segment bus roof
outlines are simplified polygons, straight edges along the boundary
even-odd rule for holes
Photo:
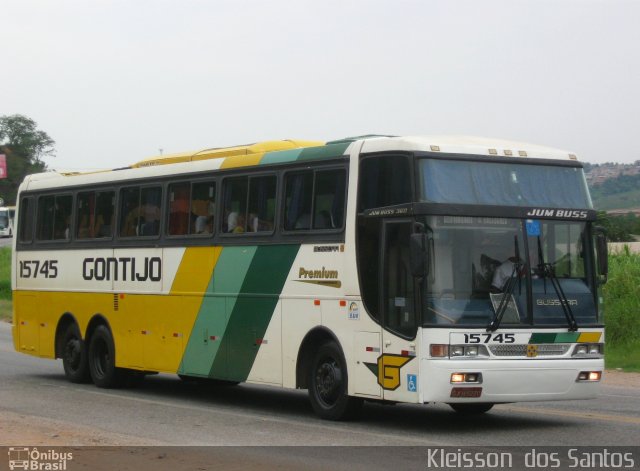
[[[491,157],[523,157],[564,160],[577,160],[576,155],[568,151],[516,141],[494,139],[470,136],[417,136],[374,138],[369,138],[364,142],[361,152],[378,152],[394,150],[438,152],[452,154],[461,154],[484,155]]]
[[[353,144],[362,143],[360,153],[368,153],[390,151],[420,151],[447,154],[466,154],[493,157],[521,157],[566,160],[577,160],[575,155],[567,151],[519,142],[466,136],[408,136],[404,137],[381,135],[366,135],[326,142],[299,140],[267,141],[246,145],[223,148],[213,148],[196,151],[150,157],[123,168],[97,171],[83,173],[58,171],[48,172],[26,176],[24,183],[23,190],[82,184],[94,184],[148,177],[250,166],[329,158],[349,153],[348,148]]]

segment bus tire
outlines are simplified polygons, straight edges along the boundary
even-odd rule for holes
[[[492,403],[450,403],[449,406],[455,411],[462,414],[469,415],[475,415],[484,413],[489,411],[495,405]]]
[[[115,366],[115,346],[112,335],[108,327],[104,325],[98,325],[94,331],[90,340],[88,356],[89,369],[91,378],[95,385],[101,388],[115,388],[121,386],[124,375],[123,371]]]
[[[335,421],[352,419],[357,417],[362,407],[363,399],[347,396],[348,386],[348,380],[346,362],[339,346],[332,340],[321,345],[313,357],[309,371],[308,385],[310,402],[316,414],[322,419]]]
[[[68,325],[63,335],[61,349],[61,354],[63,366],[66,378],[73,383],[86,383],[91,380],[88,363],[87,350],[85,343],[82,339],[78,326],[75,322]]]

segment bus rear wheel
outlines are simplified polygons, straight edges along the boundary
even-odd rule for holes
[[[455,411],[462,414],[469,415],[475,415],[484,413],[489,411],[495,405],[492,403],[450,403],[449,406]]]
[[[73,383],[85,383],[90,381],[90,376],[87,355],[87,350],[85,344],[82,339],[78,326],[74,323],[68,325],[63,335],[61,349],[61,354],[65,375],[68,380]]]
[[[95,385],[101,388],[115,388],[121,386],[124,376],[123,371],[115,366],[115,346],[113,337],[108,327],[104,325],[99,325],[94,331],[90,341],[88,356],[89,369],[91,378]]]
[[[316,414],[323,419],[330,420],[347,420],[357,417],[362,407],[362,398],[348,397],[347,392],[348,381],[346,364],[340,347],[332,341],[321,345],[314,356],[309,373],[308,381],[310,402]]]

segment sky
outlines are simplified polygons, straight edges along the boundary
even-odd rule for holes
[[[120,167],[163,152],[170,153],[280,139],[330,140],[365,134],[424,135],[469,135],[516,140],[570,150],[585,162],[631,162],[640,159],[640,147],[631,141],[640,128],[640,0],[89,0],[1,0],[0,5],[0,115],[22,114],[31,118],[56,141],[56,155],[44,161],[56,170],[84,170]]]

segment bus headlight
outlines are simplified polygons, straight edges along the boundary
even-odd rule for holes
[[[450,357],[477,357],[481,356],[484,357],[488,357],[488,351],[484,345],[479,346],[473,345],[474,346],[464,345],[451,345],[450,348]]]
[[[451,354],[451,356],[463,356],[464,354],[464,346],[460,345],[453,345],[450,350]]]
[[[597,357],[601,356],[604,352],[604,344],[599,344],[579,344],[575,346],[573,354],[574,357]]]

